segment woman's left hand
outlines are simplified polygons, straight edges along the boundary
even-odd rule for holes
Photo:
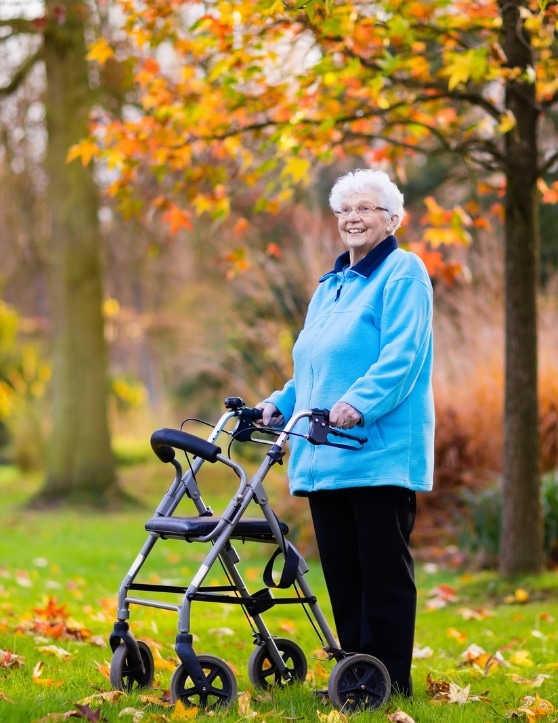
[[[329,422],[330,426],[337,427],[344,429],[350,429],[360,424],[362,420],[362,416],[355,408],[348,404],[343,402],[337,402],[331,409],[329,415]]]

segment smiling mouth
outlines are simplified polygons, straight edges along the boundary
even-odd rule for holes
[[[348,233],[352,235],[358,234],[365,233],[365,230],[363,229],[352,228],[348,230]]]

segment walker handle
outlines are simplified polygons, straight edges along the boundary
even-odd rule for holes
[[[366,437],[360,437],[330,426],[329,423],[329,410],[325,409],[312,409],[309,424],[308,433],[306,437],[311,444],[318,445],[325,445],[332,446],[344,449],[357,450],[362,448],[364,444],[368,441]],[[355,442],[355,444],[347,444],[331,442],[328,438],[330,434],[339,437]]]
[[[151,436],[151,446],[156,455],[165,463],[172,462],[175,457],[175,448],[194,455],[212,463],[216,462],[219,454],[221,454],[221,448],[214,444],[199,437],[177,429],[164,428],[154,432]]]

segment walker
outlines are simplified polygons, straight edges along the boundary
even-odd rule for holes
[[[264,485],[265,478],[272,465],[282,462],[290,435],[302,436],[312,445],[331,445],[348,449],[360,449],[366,440],[329,426],[327,410],[312,409],[297,412],[280,431],[255,425],[261,417],[261,410],[247,407],[239,396],[225,399],[225,410],[206,440],[181,429],[164,428],[151,435],[151,447],[159,459],[175,468],[174,480],[145,526],[148,536],[119,587],[117,619],[110,637],[112,653],[110,679],[113,689],[128,691],[151,686],[155,670],[153,654],[145,642],[134,637],[129,627],[130,609],[134,604],[177,612],[178,622],[175,649],[180,662],[171,677],[170,690],[172,700],[207,711],[232,705],[237,695],[237,682],[231,666],[219,657],[194,652],[190,608],[196,602],[240,605],[252,629],[254,649],[248,661],[248,677],[256,688],[263,689],[305,681],[308,662],[304,652],[295,641],[272,635],[263,619],[264,613],[277,605],[302,605],[329,660],[336,661],[328,680],[328,696],[333,707],[345,711],[379,708],[389,699],[391,686],[389,674],[383,663],[373,656],[342,651],[305,578],[309,568],[302,555],[288,539],[289,527],[278,519],[270,505]],[[144,583],[136,580],[151,551],[159,540],[181,540],[187,543],[209,543],[207,554],[191,580],[182,586]],[[198,472],[205,462],[229,467],[239,479],[236,491],[221,516],[216,516],[203,500],[198,483]],[[232,542],[274,544],[276,548],[263,572],[264,588],[251,593],[237,568],[240,558]],[[268,449],[256,473],[249,479],[244,467],[230,457],[232,442],[266,444]],[[227,585],[203,585],[216,561],[226,573]],[[180,503],[187,500],[195,507],[196,514],[189,516],[174,515]],[[216,442],[229,435],[228,454],[224,454]],[[184,451],[187,460],[186,473],[174,450]],[[278,557],[282,563],[281,578],[273,569]],[[249,509],[259,511],[258,516],[244,516]]]

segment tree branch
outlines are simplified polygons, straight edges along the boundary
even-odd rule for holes
[[[539,176],[541,176],[545,173],[551,170],[553,165],[558,162],[558,151],[553,153],[539,169]]]
[[[36,34],[42,32],[43,18],[31,19],[17,17],[19,18],[4,18],[0,19],[0,28],[10,28],[11,32],[1,38],[0,41],[18,34]]]
[[[43,55],[43,50],[41,46],[34,54],[28,56],[14,73],[10,81],[6,86],[0,87],[0,96],[5,96],[9,95],[15,91],[21,86],[36,63],[42,59]]]

